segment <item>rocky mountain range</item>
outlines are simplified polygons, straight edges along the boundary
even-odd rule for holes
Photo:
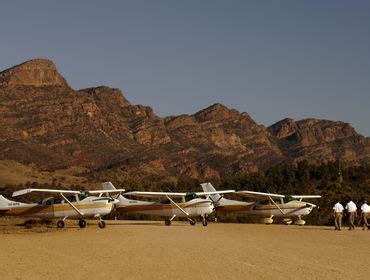
[[[218,178],[262,169],[276,164],[298,162],[304,160],[314,163],[320,163],[339,160],[344,164],[350,165],[370,162],[370,139],[358,134],[349,124],[344,122],[313,119],[300,120],[284,119],[268,127],[258,124],[246,113],[242,113],[219,104],[215,104],[192,115],[184,115],[164,117],[157,116],[149,106],[132,105],[124,96],[121,90],[104,86],[77,90],[72,89],[60,74],[52,61],[44,59],[34,59],[0,72],[0,160],[11,160],[26,165],[31,165],[39,170],[53,171],[73,167],[84,167],[87,173],[107,171],[116,176],[166,176],[176,178]]]

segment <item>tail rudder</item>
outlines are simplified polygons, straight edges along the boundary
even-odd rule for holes
[[[206,182],[208,183],[202,183],[201,186],[204,192],[215,192],[216,190],[210,182]],[[222,198],[220,194],[213,194],[209,196],[212,201],[218,201]]]
[[[102,188],[105,190],[114,190],[116,189],[114,185],[110,182],[106,182],[102,183]]]
[[[105,190],[116,190],[116,187],[110,182],[105,182],[103,183],[102,184],[102,188]],[[129,199],[125,198],[124,196],[120,194],[117,198],[119,201],[118,205],[125,205],[129,204]]]
[[[9,200],[2,195],[0,195],[0,210],[8,210],[10,209],[10,205],[12,205],[12,203],[16,203],[16,202]]]

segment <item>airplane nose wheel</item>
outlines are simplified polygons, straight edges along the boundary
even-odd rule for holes
[[[79,220],[79,223],[78,224],[80,228],[85,228],[86,226],[86,221],[84,220]]]
[[[204,216],[202,222],[203,226],[207,226],[208,224],[208,222],[206,218]]]
[[[165,220],[165,224],[166,226],[170,226],[171,224],[171,220]]]
[[[59,220],[57,223],[57,228],[64,228],[65,226],[65,222],[63,220]]]

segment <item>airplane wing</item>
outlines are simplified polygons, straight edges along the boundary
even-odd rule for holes
[[[258,199],[265,198],[281,198],[290,197],[296,199],[318,198],[322,198],[321,197],[320,195],[285,195],[268,193],[249,191],[244,190],[246,191],[241,191],[235,192],[235,193],[246,197]]]
[[[162,197],[170,197],[174,198],[179,197],[183,197],[187,195],[187,193],[183,193],[167,192],[154,192],[136,191],[130,191],[132,192],[127,192],[122,195],[128,195],[140,197]]]
[[[49,193],[68,194],[94,194],[98,194],[117,193],[121,193],[125,191],[125,189],[105,190],[90,190],[84,191],[68,190],[48,189],[39,189],[27,188],[29,189],[24,189],[13,192],[12,197],[13,195],[13,197],[27,194],[33,192],[44,192]]]
[[[320,198],[323,196],[319,195],[291,195],[292,198],[297,199],[309,199]]]
[[[151,192],[137,191],[127,192],[122,195],[130,195],[140,197],[171,197],[173,198],[184,197],[189,194],[193,194],[197,196],[206,196],[214,194],[222,194],[236,192],[233,190],[225,190],[221,191],[201,192],[187,193],[183,192],[179,193],[171,192]]]
[[[217,191],[201,192],[196,192],[195,195],[200,196],[207,196],[216,194],[220,194],[233,193],[236,191],[234,190],[220,190],[222,191]]]
[[[78,194],[82,193],[79,191],[69,190],[65,190],[47,189],[39,189],[27,188],[29,189],[24,189],[13,192],[12,197],[23,195],[33,192],[38,192],[55,193],[72,194]]]
[[[245,197],[258,199],[267,198],[283,198],[286,196],[284,195],[268,193],[258,192],[243,190],[245,191],[240,191],[234,192],[237,194]]]
[[[113,190],[93,190],[85,191],[86,193],[91,194],[113,194],[122,193],[126,190],[124,189],[115,189]]]

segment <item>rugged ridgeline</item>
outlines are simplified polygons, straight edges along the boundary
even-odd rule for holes
[[[256,170],[280,163],[306,160],[316,163],[339,160],[345,164],[356,164],[370,162],[370,139],[359,135],[348,123],[312,119],[297,121],[285,119],[267,128],[254,122],[247,113],[242,113],[219,104],[215,104],[192,115],[184,115],[161,118],[155,115],[150,107],[130,104],[119,89],[101,87],[78,90],[73,90],[58,72],[53,62],[43,59],[36,59],[11,68],[0,73],[0,160],[12,160],[25,164],[31,164],[38,169],[51,171],[76,166],[87,167],[92,173],[107,172],[119,178],[126,178],[132,175],[142,177],[156,175],[167,177],[208,178],[232,175]]]

